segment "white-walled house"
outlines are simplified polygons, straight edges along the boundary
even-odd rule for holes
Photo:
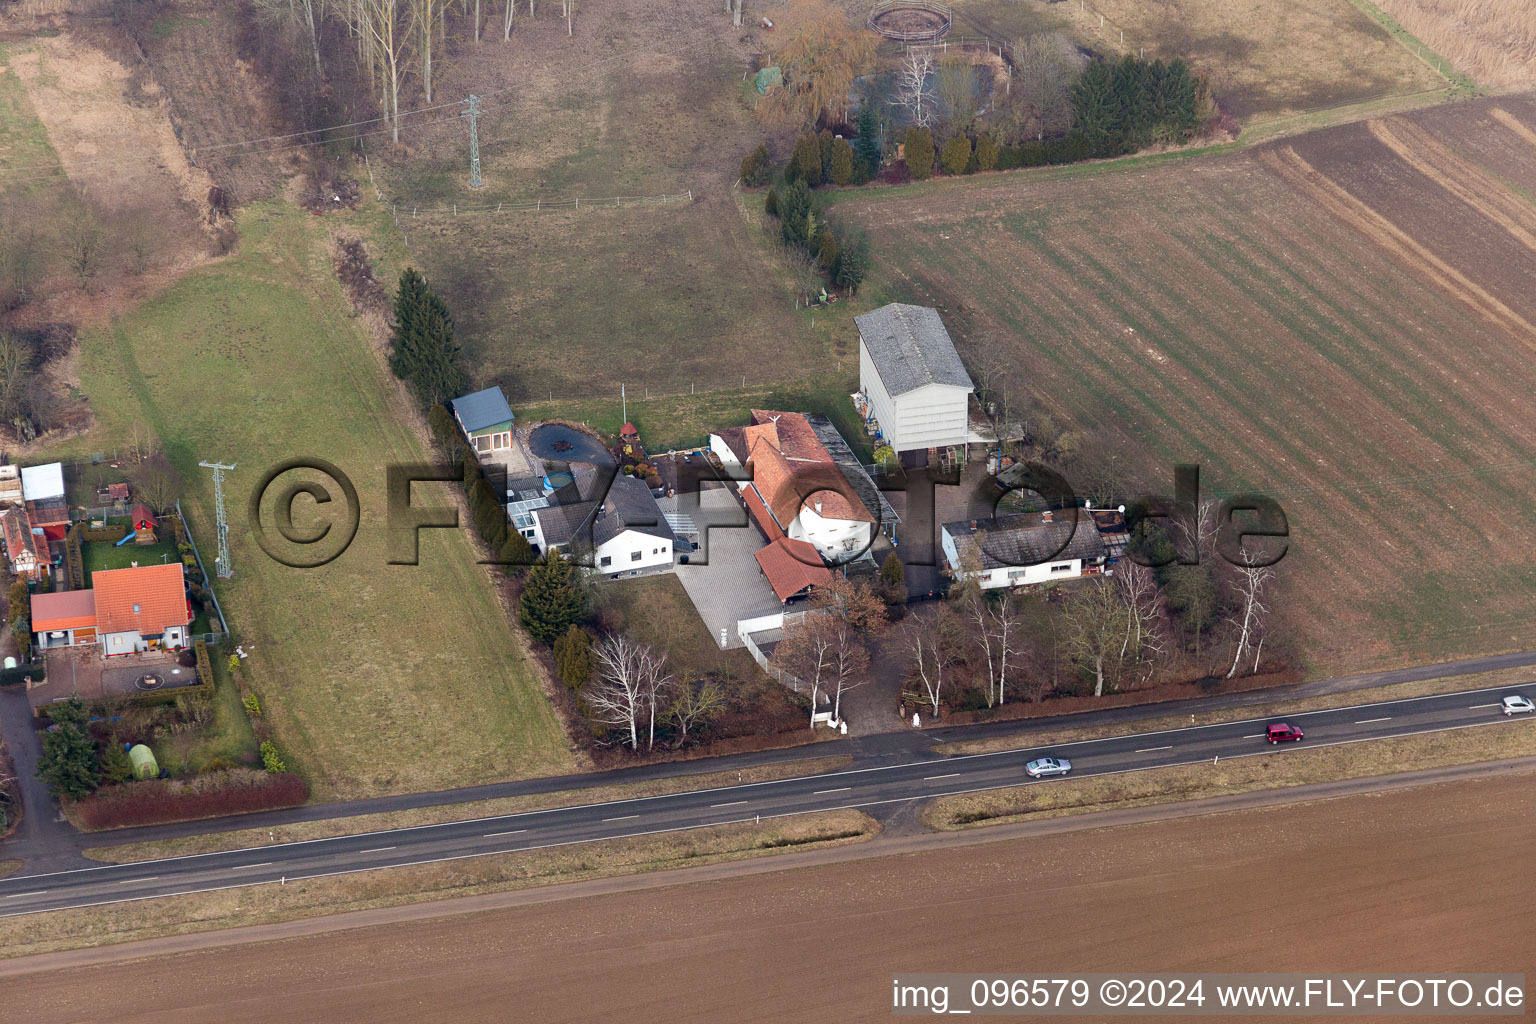
[[[882,439],[898,453],[966,445],[971,439],[968,409],[974,386],[936,309],[894,302],[854,318],[859,331],[860,390],[867,404],[866,416],[877,422]]]
[[[828,562],[843,563],[861,555],[870,545],[876,525],[875,518],[802,414],[753,409],[749,425],[720,431],[710,436],[710,449],[726,471],[742,471],[736,485],[750,513],[770,543],[781,537],[808,543]]]
[[[1069,510],[1052,512],[1015,514],[996,518],[945,523],[941,529],[941,546],[947,566],[957,579],[977,583],[983,589],[1023,586],[1076,578],[1101,571],[1111,555],[1094,516],[1085,510]]]
[[[593,565],[604,574],[613,575],[670,569],[673,562],[674,533],[648,487],[639,478],[618,474],[602,493],[610,467],[599,468],[579,463],[572,467],[573,481],[545,494],[542,505],[512,512],[512,524],[539,550],[558,550],[578,544],[592,551]]]

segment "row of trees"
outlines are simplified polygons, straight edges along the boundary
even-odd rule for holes
[[[818,279],[823,279],[833,287],[851,295],[856,293],[868,271],[870,255],[866,236],[856,231],[839,231],[833,224],[818,217],[815,198],[804,180],[798,178],[779,186],[771,186],[765,198],[765,213],[775,225],[788,263],[803,273],[797,274],[797,287],[809,297]]]
[[[1172,529],[1180,543],[1155,526],[1140,529],[1134,550],[1144,557],[1171,560],[1157,570],[1126,558],[1115,565],[1112,575],[1095,577],[1052,589],[983,591],[973,583],[956,583],[943,603],[908,614],[898,626],[890,626],[886,601],[903,596],[898,562],[895,571],[888,563],[869,585],[838,578],[811,598],[808,614],[789,625],[774,655],[774,665],[811,698],[813,713],[822,697],[840,717],[843,694],[867,681],[872,648],[903,665],[905,683],[934,716],[950,709],[991,708],[1017,698],[1038,701],[1055,692],[1100,696],[1164,679],[1241,675],[1260,671],[1270,623],[1269,595],[1274,583],[1274,569],[1258,565],[1230,566],[1214,556],[1215,508],[1213,503]],[[1175,555],[1182,550],[1202,551],[1200,564],[1180,564]]]

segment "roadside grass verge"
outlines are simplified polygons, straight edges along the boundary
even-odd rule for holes
[[[0,919],[0,956],[14,957],[194,932],[329,915],[338,913],[627,874],[634,874],[858,843],[877,836],[880,827],[872,818],[851,809],[788,817],[758,824],[745,823],[441,862],[208,892]]]
[[[1450,676],[1312,697],[1278,701],[1194,714],[1174,714],[1107,725],[1029,732],[945,744],[944,752],[951,755],[980,754],[1086,740],[1252,719],[1280,717],[1284,715],[1474,690],[1529,682],[1534,672],[1530,667],[1504,669],[1459,676]]]
[[[0,861],[0,878],[13,873],[18,870],[23,866],[23,861],[12,859],[8,860]]]
[[[415,417],[334,278],[328,226],[299,208],[262,202],[240,211],[240,246],[228,258],[192,272],[110,325],[81,334],[80,379],[100,424],[88,437],[66,440],[55,457],[102,450],[131,436],[136,423],[151,428],[188,485],[183,506],[203,551],[214,548],[212,486],[203,459],[238,465],[225,485],[235,577],[215,584],[232,628],[251,653],[247,666],[265,716],[290,767],[306,777],[320,801],[559,774],[578,766],[521,637],[511,628],[488,575],[461,532],[426,531],[417,566],[387,565],[385,466],[425,461],[426,450],[411,424]],[[249,497],[263,471],[284,459],[317,455],[339,467],[357,486],[362,522],[349,549],[329,564],[304,571],[279,564],[258,546],[246,514]],[[312,525],[323,518],[324,508],[300,501],[294,513]]]
[[[1205,762],[1112,775],[1068,778],[1051,782],[934,799],[923,811],[920,819],[930,828],[946,830],[1139,806],[1161,804],[1277,788],[1525,756],[1536,754],[1536,721],[1498,722],[1435,733],[1310,748],[1302,747],[1233,758],[1215,763]]]
[[[84,849],[84,857],[107,863],[127,863],[248,848],[276,843],[286,843],[447,823],[471,819],[696,791],[719,787],[822,774],[846,768],[851,762],[849,754],[792,761],[734,771],[724,771],[577,790],[567,790],[281,825],[274,828],[252,828],[177,838]]]

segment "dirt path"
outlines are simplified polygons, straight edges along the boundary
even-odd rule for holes
[[[1451,783],[1265,809],[1243,797],[1250,809],[1088,831],[1078,822],[1042,822],[957,836],[907,835],[886,844],[900,855],[866,859],[876,844],[847,848],[802,871],[783,870],[798,857],[458,901],[454,909],[492,912],[421,920],[447,905],[347,916],[344,934],[312,934],[339,919],[234,932],[291,939],[148,958],[152,950],[223,939],[208,935],[0,965],[16,1018],[37,1022],[110,1018],[123,1022],[229,1019],[249,1013],[337,1021],[502,1021],[514,996],[519,1018],[544,1022],[607,1019],[686,1021],[759,1020],[831,1021],[886,1020],[889,977],[897,970],[1023,970],[1048,964],[1031,953],[1028,936],[1050,936],[1050,970],[1371,970],[1404,969],[1509,970],[1536,955],[1536,927],[1500,882],[1536,854],[1536,824],[1528,763],[1523,774],[1454,769]],[[1145,812],[1114,812],[1095,821],[1129,822]],[[1278,919],[1266,908],[1283,899],[1289,912]]]

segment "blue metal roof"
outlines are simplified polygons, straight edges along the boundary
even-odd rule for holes
[[[450,404],[466,431],[473,432],[513,420],[514,416],[499,386],[493,386],[481,391],[454,399]]]

